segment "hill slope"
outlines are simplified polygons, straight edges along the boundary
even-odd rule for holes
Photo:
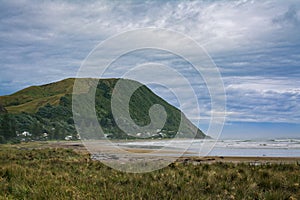
[[[77,135],[74,125],[72,110],[72,98],[73,86],[75,79],[70,78],[61,81],[40,86],[34,86],[27,88],[8,96],[0,96],[0,104],[3,110],[9,113],[0,115],[0,133],[7,134],[7,132],[11,132],[10,136],[13,137],[27,130],[33,137],[41,139],[46,136],[49,139],[62,139],[67,135],[72,135],[74,139]],[[145,126],[151,122],[148,112],[152,105],[157,104],[164,106],[167,115],[167,119],[163,128],[159,131],[159,135],[157,130],[150,130],[147,134],[151,137],[156,137],[173,138],[177,133],[182,116],[182,128],[179,134],[182,137],[194,137],[195,131],[197,131],[196,138],[205,138],[204,133],[197,128],[182,114],[180,110],[169,104],[161,98],[154,94],[150,89],[142,85],[132,95],[129,106],[130,116],[137,125],[141,126]],[[85,95],[89,92],[88,85],[93,81],[98,81],[95,100],[98,121],[104,132],[113,138],[133,138],[123,132],[117,125],[113,117],[111,107],[111,96],[118,79],[80,79],[86,84],[83,84],[81,93],[76,95]],[[84,126],[87,127],[87,132],[93,132],[96,125],[86,119]],[[137,83],[137,82],[129,80],[125,80],[125,84]],[[81,102],[83,103],[88,105],[88,102]],[[43,135],[42,133],[48,133]]]
[[[33,113],[37,112],[40,107],[44,106],[49,103],[51,105],[58,105],[61,97],[67,94],[71,94],[73,90],[74,79],[70,78],[61,81],[48,84],[40,86],[32,86],[19,91],[13,94],[6,96],[0,96],[0,103],[7,109],[9,113],[20,113],[22,112]]]

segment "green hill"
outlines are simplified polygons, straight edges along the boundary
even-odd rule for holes
[[[72,97],[73,87],[75,79],[71,78],[60,81],[40,86],[35,86],[29,87],[7,96],[0,96],[0,105],[1,109],[0,122],[0,136],[2,140],[21,137],[24,141],[27,137],[21,135],[25,131],[31,133],[31,139],[64,139],[66,135],[70,135],[74,138],[78,137],[75,129],[72,110]],[[171,105],[161,98],[153,93],[150,89],[142,85],[131,95],[129,106],[130,116],[137,125],[142,126],[148,125],[151,121],[149,114],[149,110],[155,103],[163,106],[167,114],[167,118],[164,127],[160,130],[149,130],[148,135],[153,138],[154,137],[173,138],[177,133],[180,121],[182,116],[182,128],[179,134],[182,137],[194,137],[195,130],[197,131],[196,138],[205,138],[204,133],[194,126],[178,109]],[[116,83],[120,79],[80,79],[82,83],[79,93],[74,95],[87,95],[90,91],[89,87],[93,81],[97,81],[97,85],[95,99],[96,110],[98,121],[102,128],[105,134],[112,138],[134,138],[134,136],[125,134],[117,125],[113,117],[111,107],[111,96]],[[85,120],[81,121],[87,129],[86,132],[94,132],[96,124],[89,120],[89,116],[84,116]],[[125,88],[132,84],[140,84],[131,80],[125,80]],[[88,106],[89,102],[80,102]]]
[[[0,103],[7,109],[9,113],[20,113],[22,112],[33,113],[37,112],[40,107],[44,106],[49,103],[49,104],[54,106],[59,105],[60,99],[63,96],[67,94],[71,94],[73,90],[74,79],[70,78],[71,79],[66,79],[61,81],[48,84],[40,86],[32,86],[19,91],[11,95],[5,96],[0,96]]]

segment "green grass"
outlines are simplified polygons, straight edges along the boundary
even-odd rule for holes
[[[58,95],[47,97],[40,98],[26,103],[14,106],[10,106],[6,108],[9,113],[13,113],[16,114],[24,112],[29,113],[35,113],[37,112],[39,108],[43,107],[48,104],[56,106],[59,105],[60,99],[60,98],[65,95],[61,94],[58,94]]]
[[[192,165],[194,164],[175,163],[163,169],[151,173],[141,174],[132,174],[120,172],[112,169],[106,166],[100,162],[91,160],[88,154],[78,153],[68,149],[52,149],[48,148],[40,149],[31,149],[29,145],[17,150],[16,146],[2,145],[0,152],[0,199],[300,199],[300,167],[296,164],[277,164],[256,166],[252,166],[248,164],[239,164],[221,163]]]
[[[72,93],[74,80],[70,78],[57,82],[40,86],[32,86],[19,91],[13,94],[6,96],[0,96],[0,102],[9,112],[14,113],[19,113],[23,112],[34,113],[41,107],[44,106],[47,101],[52,105],[58,105],[59,100],[61,96]]]

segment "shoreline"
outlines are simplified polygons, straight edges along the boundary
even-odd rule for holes
[[[296,164],[300,164],[300,157],[277,157],[263,156],[259,157],[249,156],[187,156],[183,154],[182,156],[177,158],[175,162],[184,163],[203,164],[207,163],[209,164],[218,162],[227,163],[246,163],[255,165],[266,164],[290,164],[294,163]],[[44,141],[42,142],[31,142],[16,144],[11,144],[8,146],[23,150],[39,149],[50,148],[56,149],[60,148],[67,149],[71,149],[81,154],[91,154],[86,148],[81,141]],[[125,150],[131,153],[148,153],[154,150],[150,149],[145,149],[136,148],[132,149]],[[164,156],[167,158],[173,157],[175,156]],[[118,154],[118,152],[110,152],[114,153]],[[6,146],[8,145],[3,145]]]
[[[206,156],[202,157],[182,157],[178,158],[177,162],[190,163],[196,164],[199,163],[214,163],[218,162],[227,163],[243,163],[256,165],[265,164],[291,164],[295,163],[296,164],[300,164],[300,157],[256,157],[230,156]]]

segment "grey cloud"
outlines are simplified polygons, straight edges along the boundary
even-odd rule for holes
[[[27,0],[17,1],[1,1],[0,10],[0,46],[1,92],[5,94],[33,84],[40,84],[74,76],[82,61],[98,43],[115,34],[138,28],[149,27],[169,28],[183,33],[191,37],[206,48],[219,66],[224,78],[225,86],[227,86],[229,119],[239,121],[299,121],[299,94],[297,90],[300,75],[299,64],[299,12],[297,8],[300,2],[295,0],[281,1],[151,1],[144,2],[138,1],[90,1],[86,2],[70,1],[47,1]],[[120,72],[119,67],[148,62],[157,62],[176,67],[193,82],[199,81],[193,71],[179,59],[158,52],[149,60],[144,59],[146,52],[123,60],[123,64],[113,68],[110,75],[114,76]],[[197,85],[199,94],[204,94],[200,100],[204,117],[209,117],[209,112],[211,108],[208,93],[203,85]],[[173,97],[165,93],[166,99]]]
[[[289,25],[298,26],[300,23],[299,15],[298,10],[296,6],[297,5],[291,5],[285,13],[276,17],[272,20],[273,23],[282,25],[284,26]]]
[[[287,122],[298,123],[300,122],[299,113],[300,108],[299,104],[300,100],[300,90],[298,86],[300,84],[298,80],[293,80],[282,77],[273,78],[273,79],[261,77],[237,77],[225,80],[227,95],[227,107],[228,111],[233,113],[228,116],[228,121],[241,121],[264,122]]]

